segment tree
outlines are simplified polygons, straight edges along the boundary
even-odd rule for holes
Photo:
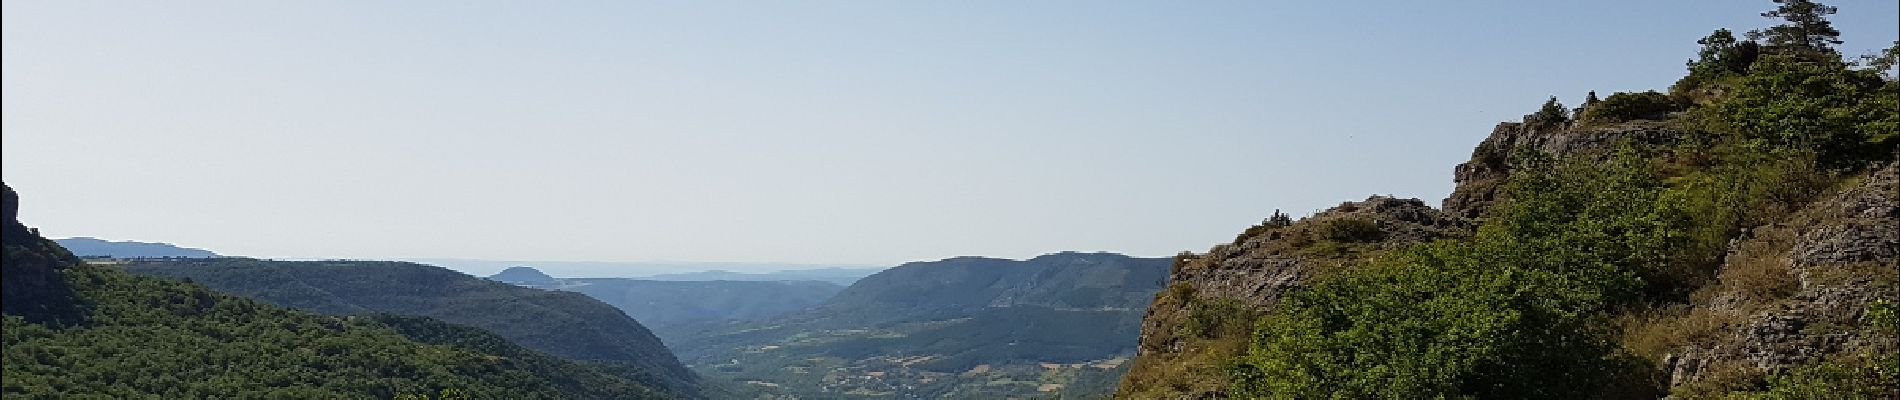
[[[1697,41],[1702,47],[1698,52],[1698,58],[1687,63],[1692,75],[1700,74],[1705,75],[1736,74],[1746,73],[1747,69],[1759,56],[1759,45],[1753,41],[1738,41],[1729,29],[1717,29],[1712,34]]]
[[[1900,71],[1896,71],[1896,66],[1900,66],[1900,40],[1896,40],[1892,46],[1878,53],[1862,55],[1862,65],[1868,68],[1878,72],[1889,80],[1893,80],[1900,79]]]
[[[1815,151],[1828,168],[1856,168],[1881,159],[1900,139],[1894,132],[1900,125],[1900,113],[1893,112],[1900,103],[1900,83],[1886,80],[1875,71],[1851,69],[1840,63],[1817,63],[1792,55],[1773,55],[1763,58],[1748,74],[1736,80],[1725,98],[1709,107],[1728,129],[1740,135],[1749,146],[1765,150],[1778,149]]]
[[[1526,123],[1534,129],[1539,130],[1563,126],[1569,122],[1569,111],[1559,102],[1555,96],[1551,96],[1536,113],[1532,114],[1526,118]]]
[[[1784,19],[1785,23],[1750,33],[1762,38],[1769,49],[1777,53],[1790,54],[1823,60],[1839,56],[1833,46],[1841,43],[1839,30],[1833,27],[1826,17],[1839,11],[1836,7],[1824,5],[1810,0],[1773,0],[1781,5],[1774,10],[1762,13],[1763,17]]]
[[[1679,110],[1676,103],[1667,95],[1653,91],[1643,92],[1622,92],[1614,93],[1605,99],[1585,108],[1574,117],[1579,121],[1589,123],[1612,123],[1643,119],[1654,120],[1663,120],[1670,112]]]

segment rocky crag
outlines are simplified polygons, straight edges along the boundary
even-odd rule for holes
[[[1877,300],[1899,298],[1895,283],[1900,257],[1900,172],[1890,163],[1835,194],[1812,203],[1785,220],[1749,230],[1732,242],[1714,284],[1700,293],[1687,310],[1662,318],[1652,325],[1692,331],[1680,342],[1669,343],[1662,361],[1667,383],[1676,392],[1692,395],[1714,394],[1746,386],[1751,378],[1835,358],[1864,357],[1873,354],[1892,354],[1900,344],[1892,332],[1855,331],[1846,327],[1861,325],[1869,318],[1867,305]]]
[[[1637,151],[1654,160],[1673,160],[1692,135],[1661,119],[1541,127],[1528,116],[1525,121],[1500,123],[1474,150],[1470,160],[1453,168],[1454,191],[1437,210],[1419,200],[1375,197],[1345,204],[1296,221],[1278,216],[1204,252],[1177,255],[1167,289],[1159,294],[1144,318],[1138,357],[1117,392],[1117,399],[1213,399],[1230,397],[1229,365],[1246,354],[1257,321],[1287,295],[1305,288],[1316,276],[1361,264],[1385,250],[1440,239],[1470,236],[1494,206],[1504,201],[1502,188],[1525,158],[1595,162],[1611,160],[1619,149]],[[1872,335],[1846,327],[1865,326],[1869,302],[1895,298],[1896,255],[1900,252],[1900,201],[1896,201],[1895,167],[1890,164],[1844,180],[1842,184],[1776,222],[1747,229],[1732,240],[1713,275],[1686,302],[1626,317],[1630,338],[1666,337],[1670,339],[1622,344],[1661,369],[1656,387],[1691,398],[1759,387],[1765,376],[1821,361],[1894,353],[1895,335]]]

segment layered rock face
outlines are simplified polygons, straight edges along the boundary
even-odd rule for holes
[[[1472,159],[1454,168],[1455,189],[1438,210],[1419,200],[1372,197],[1360,202],[1349,202],[1277,229],[1252,228],[1233,243],[1216,245],[1206,253],[1179,255],[1170,277],[1170,287],[1155,298],[1143,322],[1138,357],[1117,393],[1117,398],[1224,398],[1227,383],[1221,364],[1242,354],[1251,331],[1251,320],[1268,311],[1287,294],[1303,288],[1311,278],[1332,268],[1346,268],[1376,251],[1447,238],[1467,236],[1494,203],[1515,162],[1527,156],[1608,160],[1621,145],[1662,150],[1679,142],[1685,134],[1656,121],[1635,121],[1603,125],[1538,129],[1525,122],[1501,122],[1473,152]],[[1359,236],[1332,237],[1341,226],[1366,224],[1339,221],[1367,221],[1377,232]],[[1225,317],[1226,329],[1202,326]]]
[[[1472,160],[1455,166],[1453,176],[1455,189],[1442,205],[1444,211],[1467,218],[1476,218],[1495,201],[1500,184],[1509,173],[1511,161],[1529,151],[1557,157],[1588,157],[1601,160],[1610,157],[1613,149],[1624,144],[1640,147],[1659,147],[1675,144],[1684,134],[1655,121],[1632,121],[1612,125],[1563,130],[1538,130],[1525,123],[1507,122],[1498,124],[1491,134],[1473,150]]]
[[[1876,300],[1894,300],[1899,293],[1895,289],[1896,265],[1900,265],[1900,186],[1900,171],[1892,164],[1863,177],[1858,184],[1811,204],[1784,221],[1753,229],[1734,241],[1717,276],[1719,283],[1704,301],[1696,303],[1690,315],[1715,322],[1706,336],[1671,350],[1662,361],[1670,387],[1694,394],[1704,385],[1715,391],[1741,377],[1758,376],[1839,356],[1891,353],[1900,345],[1892,334],[1868,335],[1845,327],[1865,325],[1867,306]],[[1763,285],[1761,275],[1782,276],[1787,284]]]
[[[1355,261],[1368,252],[1470,234],[1471,226],[1466,219],[1434,209],[1419,200],[1375,196],[1359,202],[1348,202],[1281,227],[1255,227],[1232,243],[1216,245],[1203,255],[1185,254],[1178,256],[1170,274],[1170,288],[1158,296],[1144,317],[1137,360],[1116,396],[1122,398],[1224,398],[1227,385],[1223,373],[1217,369],[1223,360],[1239,356],[1251,325],[1250,319],[1272,307],[1285,295],[1303,287],[1317,273]],[[1222,319],[1230,329],[1208,327],[1210,319]]]
[[[1297,231],[1322,229],[1334,221],[1368,221],[1378,228],[1378,234],[1367,242],[1382,248],[1423,242],[1442,237],[1464,235],[1470,228],[1465,219],[1443,213],[1426,205],[1420,200],[1374,196],[1359,202],[1347,202],[1298,222],[1298,228],[1268,232],[1237,243],[1217,245],[1203,255],[1193,257],[1173,269],[1170,281],[1193,285],[1198,295],[1211,298],[1231,298],[1253,306],[1270,306],[1289,290],[1299,287],[1313,265],[1334,262],[1328,254],[1310,254],[1300,251],[1312,243],[1303,243]]]

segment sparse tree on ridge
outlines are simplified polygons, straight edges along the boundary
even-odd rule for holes
[[[1534,128],[1539,130],[1556,127],[1561,127],[1565,125],[1569,122],[1569,111],[1559,102],[1555,96],[1551,96],[1538,111],[1527,118],[1526,122]]]
[[[1777,53],[1808,57],[1819,57],[1824,60],[1829,56],[1839,56],[1834,46],[1842,43],[1839,30],[1833,27],[1826,17],[1839,11],[1836,7],[1824,5],[1810,0],[1773,0],[1781,5],[1774,10],[1761,13],[1763,17],[1784,19],[1785,23],[1761,30],[1751,32],[1751,36],[1759,37],[1768,49]]]
[[[1687,62],[1692,75],[1733,74],[1745,73],[1747,69],[1759,56],[1760,48],[1755,41],[1740,41],[1727,29],[1717,29],[1712,34],[1697,41],[1702,46],[1698,53],[1698,59]]]

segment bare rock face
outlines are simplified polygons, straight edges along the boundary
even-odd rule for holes
[[[1791,260],[1799,267],[1820,266],[1900,259],[1900,207],[1896,207],[1896,193],[1900,193],[1900,177],[1894,166],[1890,165],[1867,176],[1860,185],[1849,189],[1807,211],[1804,217],[1814,220],[1816,227],[1802,234],[1792,251]]]
[[[1736,242],[1719,278],[1724,284],[1711,303],[1695,305],[1721,313],[1737,314],[1739,321],[1717,338],[1676,349],[1663,360],[1671,388],[1698,384],[1720,368],[1737,369],[1760,375],[1814,362],[1835,354],[1852,354],[1878,349],[1891,349],[1897,345],[1891,335],[1865,336],[1844,328],[1861,324],[1867,305],[1877,299],[1890,299],[1896,296],[1893,286],[1878,284],[1880,274],[1893,275],[1900,260],[1900,179],[1893,164],[1864,175],[1859,184],[1804,207],[1785,222],[1757,228],[1746,238]],[[1728,281],[1732,269],[1781,268],[1797,280],[1791,295],[1765,303],[1739,300],[1749,288]],[[1789,243],[1762,244],[1783,239]]]
[[[1662,146],[1676,143],[1684,134],[1655,121],[1633,121],[1614,125],[1556,130],[1537,130],[1524,123],[1507,122],[1498,124],[1491,134],[1474,149],[1472,159],[1454,168],[1455,191],[1442,203],[1444,211],[1466,218],[1477,218],[1497,200],[1499,186],[1510,171],[1510,164],[1520,151],[1533,151],[1561,158],[1580,156],[1607,160],[1617,146],[1626,143],[1636,146]]]

